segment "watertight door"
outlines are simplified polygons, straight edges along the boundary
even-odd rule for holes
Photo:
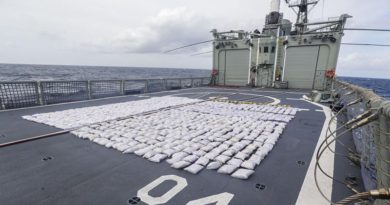
[[[329,58],[330,54],[330,49],[328,45],[323,45],[320,47],[318,59],[316,72],[315,77],[314,85],[314,89],[319,90],[324,90],[326,87],[326,81],[325,72],[328,67]]]
[[[317,64],[319,51],[319,46],[301,46],[297,47],[291,47],[287,48],[286,61],[284,75],[284,81],[288,81],[289,88],[312,89],[314,85],[314,81]]]
[[[225,65],[225,85],[242,86],[244,86],[248,84],[249,65],[249,50],[244,49],[246,50],[227,50],[223,52],[226,52]]]

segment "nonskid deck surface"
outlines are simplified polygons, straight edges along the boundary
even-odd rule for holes
[[[216,199],[228,201],[232,204],[295,204],[297,200],[324,123],[325,118],[319,107],[301,100],[303,92],[271,90],[228,89],[220,88],[199,88],[169,92],[157,93],[139,96],[130,96],[98,100],[94,101],[73,103],[0,112],[1,143],[48,133],[60,130],[56,128],[22,119],[22,116],[66,110],[70,109],[149,99],[152,96],[172,96],[207,99],[214,96],[223,99],[287,105],[301,109],[287,125],[283,133],[269,154],[255,170],[248,180],[237,179],[225,174],[220,174],[213,170],[204,169],[195,175],[183,170],[172,169],[170,164],[165,161],[156,164],[134,154],[123,154],[114,149],[109,149],[88,140],[82,140],[71,134],[66,134],[59,136],[26,143],[0,149],[0,200],[8,204],[146,204],[134,197],[147,193],[146,189],[156,181],[156,186],[147,195],[158,197],[166,193],[174,186],[178,189],[178,193],[165,195],[160,201],[168,201],[164,204],[184,204],[201,198]],[[344,190],[339,191],[339,186],[334,185],[332,197],[339,198],[349,193]],[[168,180],[158,182],[164,178]]]

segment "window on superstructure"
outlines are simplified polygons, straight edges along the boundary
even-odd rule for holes
[[[275,53],[275,49],[277,49],[273,46],[271,50],[271,53]]]
[[[265,46],[267,47],[264,47],[264,53],[268,53],[269,51],[269,47]]]

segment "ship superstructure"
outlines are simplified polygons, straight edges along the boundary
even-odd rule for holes
[[[311,89],[323,91],[330,91],[333,85],[340,45],[343,35],[343,29],[346,21],[350,16],[345,14],[333,20],[318,22],[308,22],[308,11],[310,6],[315,6],[318,1],[304,0],[293,2],[289,2],[289,6],[298,9],[296,23],[294,24],[288,20],[283,18],[283,13],[280,12],[280,1],[274,0],[271,3],[271,11],[266,17],[265,25],[262,31],[255,30],[254,32],[241,31],[234,31],[220,32],[216,30],[212,31],[214,37],[213,48],[213,68],[217,71],[216,80],[216,85],[235,86],[243,86],[250,85],[258,87],[277,87],[288,88]]]

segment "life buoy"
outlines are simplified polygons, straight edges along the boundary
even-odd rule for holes
[[[325,75],[327,78],[331,78],[330,79],[335,77],[335,69],[329,69],[331,70],[327,70],[325,71]]]
[[[219,73],[220,72],[216,69],[213,69],[212,72],[212,76],[217,76]]]

